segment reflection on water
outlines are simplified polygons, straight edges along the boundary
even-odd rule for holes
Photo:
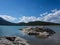
[[[52,29],[57,33],[55,34],[50,37],[46,39],[43,39],[37,38],[33,36],[29,36],[25,34],[19,30],[18,29],[26,27],[27,26],[0,26],[0,36],[19,36],[27,40],[28,40],[31,45],[60,45],[60,26],[47,26],[47,27]]]

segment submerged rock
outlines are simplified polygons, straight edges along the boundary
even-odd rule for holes
[[[26,42],[28,41],[24,39],[19,37],[0,37],[0,45],[30,45]],[[15,39],[13,41],[10,39]]]
[[[54,33],[56,32],[51,29],[50,28],[38,27],[32,28],[34,27],[30,27],[22,29],[23,32],[29,35],[32,35],[38,37],[46,38],[54,34],[56,34]]]

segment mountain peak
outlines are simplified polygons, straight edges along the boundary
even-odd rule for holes
[[[14,25],[14,23],[12,23],[4,19],[5,18],[0,17],[0,25]]]

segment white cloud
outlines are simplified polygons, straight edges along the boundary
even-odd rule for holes
[[[18,22],[26,22],[27,24],[27,22],[39,20],[39,18],[37,18],[34,16],[22,16],[20,19],[19,17],[20,21]]]
[[[40,14],[40,17],[30,16],[23,16],[19,18],[19,22],[27,22],[25,23],[32,21],[38,21],[36,20],[40,21],[44,21],[51,22],[60,23],[60,10],[55,9],[50,11],[52,12],[50,13],[46,12],[42,14]]]
[[[42,18],[41,19],[41,20],[51,22],[60,23],[60,10],[56,10],[53,12],[49,13],[45,16]]]
[[[53,11],[52,9],[50,13],[46,12],[42,14],[41,13],[39,17],[31,16],[24,16],[20,17],[17,21],[17,18],[7,15],[0,15],[0,17],[1,17],[8,21],[13,22],[27,22],[25,23],[32,21],[44,21],[51,22],[60,23],[60,10],[54,9]]]
[[[6,20],[9,21],[14,22],[17,18],[11,16],[5,15],[0,15],[0,17],[1,17]]]
[[[49,12],[44,12],[46,13],[40,14],[41,17],[47,15],[48,13]]]
[[[51,10],[51,12],[55,12],[59,10],[55,9],[53,10]]]

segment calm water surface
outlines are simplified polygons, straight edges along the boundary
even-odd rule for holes
[[[0,37],[3,36],[18,36],[23,38],[27,40],[28,40],[31,45],[60,45],[60,26],[48,26],[46,27],[50,28],[56,32],[57,33],[52,36],[46,39],[41,39],[33,36],[29,36],[25,34],[20,30],[18,30],[26,27],[28,26],[0,26]]]

